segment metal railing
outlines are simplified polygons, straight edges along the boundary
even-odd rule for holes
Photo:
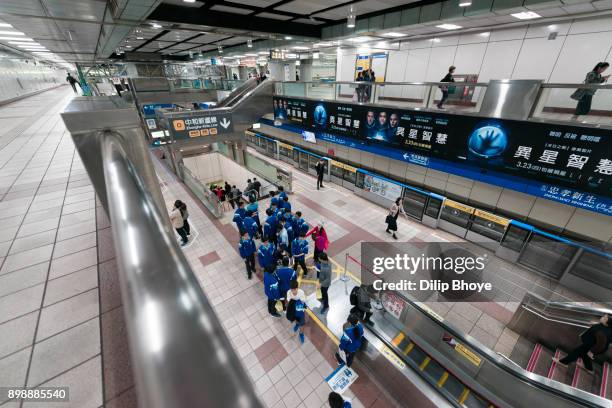
[[[150,408],[191,407],[199,406],[222,407],[261,407],[254,388],[192,270],[177,243],[176,237],[169,227],[123,147],[119,137],[107,130],[102,138],[101,149],[109,216],[113,227],[113,236],[118,263],[121,289],[139,406]]]
[[[490,85],[488,82],[456,82],[452,83],[434,82],[363,82],[347,81],[325,82],[315,81],[305,82],[277,81],[275,85],[275,94],[279,96],[297,97],[344,102],[356,102],[372,104],[390,105],[401,108],[428,109],[436,110],[442,96],[442,90],[448,91],[448,100],[443,104],[447,110],[468,113],[478,113],[482,105],[484,96]],[[585,89],[594,91],[591,110],[586,116],[586,120],[590,123],[612,124],[612,84],[583,84],[541,83],[536,102],[529,116],[529,119],[567,121],[585,121],[584,117],[575,118],[574,114],[578,101],[570,97],[576,89]]]

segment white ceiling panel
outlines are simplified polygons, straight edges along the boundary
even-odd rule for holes
[[[218,42],[218,44],[225,45],[233,45],[246,42],[248,38],[244,37],[235,37],[229,39]]]
[[[0,3],[0,13],[12,13],[16,14],[39,15],[44,15],[44,11],[39,0],[2,0]]]
[[[331,6],[339,2],[331,0],[296,0],[289,3],[279,6],[274,9],[277,10],[296,13],[301,14],[309,14],[317,11]]]
[[[194,39],[190,40],[190,42],[197,43],[208,43],[220,40],[228,37],[227,35],[219,34],[214,34],[208,33],[210,34],[205,34],[201,36]]]
[[[273,19],[280,20],[288,20],[293,18],[293,17],[285,15],[279,14],[270,13],[266,12],[261,12],[263,13],[259,13],[255,16],[260,17]]]
[[[52,0],[44,0],[45,5],[51,17],[66,18],[73,18],[81,20],[88,20],[101,21],[104,16],[104,11],[106,6],[104,2],[96,1]]]
[[[216,6],[211,7],[211,10],[222,12],[232,13],[239,14],[248,14],[252,12],[252,10],[248,9],[244,9],[236,7],[232,7],[219,5],[214,5]]]
[[[259,7],[267,7],[278,2],[278,0],[233,0],[232,3],[243,4]]]

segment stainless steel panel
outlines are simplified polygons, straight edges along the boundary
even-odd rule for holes
[[[542,80],[490,80],[479,113],[483,116],[508,119],[527,119],[536,103],[540,87]]]

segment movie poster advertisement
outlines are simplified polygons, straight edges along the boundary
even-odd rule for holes
[[[382,107],[373,107],[356,104],[341,104],[333,102],[274,97],[275,117],[314,131],[316,135],[327,133],[350,138],[361,144],[390,148],[408,153],[405,157],[413,155],[463,163],[481,171],[493,170],[523,178],[536,180],[608,197],[612,196],[612,145],[608,131],[604,129],[577,127],[525,121],[494,119],[471,116]],[[565,194],[576,194],[571,189],[565,189]]]

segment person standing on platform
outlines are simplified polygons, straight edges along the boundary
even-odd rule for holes
[[[187,207],[185,203],[179,200],[176,201],[181,203],[179,208],[181,212],[183,218],[184,224],[183,222],[183,227],[185,231],[188,236],[190,235],[190,225],[188,221],[189,213],[188,215]]]
[[[277,273],[279,280],[280,284],[280,288],[281,294],[285,300],[285,297],[290,288],[290,284],[292,280],[297,280],[297,275],[295,271],[289,265],[289,257],[283,257],[281,262],[282,266],[277,269]],[[286,300],[284,305],[286,306]]]
[[[443,105],[446,101],[448,99],[449,93],[451,89],[448,85],[440,85],[440,89],[442,93],[442,97],[437,105],[438,109],[444,109]],[[442,78],[440,82],[446,82],[451,83],[455,82],[453,75],[456,67],[451,65],[449,68],[448,73]]]
[[[244,231],[245,231],[244,226],[244,220],[246,216],[246,211],[244,208],[244,202],[240,201],[236,204],[238,204],[238,208],[234,211],[233,221],[236,225],[241,236]]]
[[[307,237],[312,235],[312,238],[314,242],[314,253],[313,258],[315,263],[319,263],[319,254],[328,250],[329,242],[326,231],[323,225],[323,221],[320,221],[317,226],[310,230],[305,236]]]
[[[286,210],[284,211],[290,213],[292,208],[290,203],[289,200],[288,196],[285,195],[281,204],[280,205]]]
[[[252,279],[252,274],[256,272],[255,265],[255,256],[256,248],[255,243],[252,238],[249,237],[248,232],[244,231],[238,245],[240,255],[244,260],[246,267],[247,275],[248,279]]]
[[[278,189],[278,195],[279,203],[277,203],[277,207],[281,209],[281,205],[280,201],[282,201],[287,197],[287,193],[284,191],[284,187],[283,186],[279,186]]]
[[[597,90],[592,89],[578,88],[570,97],[573,99],[578,101],[572,120],[577,120],[580,115],[587,115],[591,109],[592,99],[596,91]],[[604,76],[600,75],[611,65],[607,62],[599,62],[591,71],[587,73],[584,83],[587,84],[600,84],[606,82],[611,75]]]
[[[350,401],[346,400],[345,401],[341,395],[337,393],[332,391],[329,395],[328,397],[328,401],[330,408],[352,408]]]
[[[258,210],[258,203],[254,197],[250,197],[249,200],[250,201],[246,208],[247,212],[251,212],[253,217],[256,222],[257,226],[257,230],[260,236],[262,236],[263,232]]]
[[[78,81],[69,73],[67,73],[66,81],[70,84],[74,92],[74,93],[78,95],[78,92],[76,88],[76,84],[78,84]],[[79,85],[80,87],[80,84]]]
[[[234,201],[234,202],[237,206],[238,204],[241,200],[241,194],[240,190],[235,186],[237,185],[233,185],[231,189],[231,196]]]
[[[250,238],[252,239],[257,238],[258,233],[258,229],[257,224],[252,212],[248,211],[247,210],[246,216],[243,220],[243,226],[244,230],[248,233]]]
[[[581,345],[573,350],[565,357],[561,359],[553,358],[553,360],[565,367],[579,358],[582,360],[582,368],[590,372],[593,372],[592,359],[597,355],[603,354],[607,352],[609,346],[612,341],[612,329],[609,324],[609,315],[602,316],[599,323],[592,326],[580,335]]]
[[[260,199],[261,195],[260,196],[261,184],[258,179],[254,177],[253,180],[253,187],[257,194],[257,199]]]
[[[271,316],[276,317],[281,317],[281,315],[277,312],[276,307],[276,302],[280,300],[281,296],[280,288],[280,284],[278,276],[275,270],[275,265],[274,265],[264,270],[264,287],[265,293],[267,297],[267,304],[268,312]]]
[[[307,277],[308,271],[305,262],[305,257],[309,251],[309,246],[308,242],[305,238],[305,233],[301,232],[299,236],[292,243],[292,253],[294,260],[294,264],[293,268],[296,273],[298,272],[298,267],[301,267],[303,272],[303,277]]]
[[[290,282],[290,289],[287,293],[286,298],[288,303],[287,308],[287,317],[290,321],[295,322],[293,330],[295,332],[299,332],[299,338],[301,343],[303,344],[305,339],[304,338],[303,327],[305,323],[306,297],[304,291],[300,289],[297,279]]]
[[[269,193],[270,199],[270,203],[269,208],[271,208],[274,206],[275,208],[278,207],[278,197],[276,197],[276,192],[274,191],[270,191]]]
[[[267,217],[263,229],[263,235],[275,243],[276,243],[277,219],[277,218],[272,209],[268,208],[266,212]]]
[[[329,308],[328,290],[331,285],[332,279],[332,268],[327,255],[325,252],[324,252],[319,255],[320,265],[318,274],[318,278],[322,297],[322,307],[319,314],[325,314]]]
[[[353,314],[350,314],[346,322],[343,326],[343,332],[339,346],[339,351],[335,353],[335,357],[340,365],[345,364],[349,369],[352,365],[353,360],[356,353],[361,347],[364,334],[364,330],[357,316]]]
[[[391,207],[388,214],[386,218],[387,227],[386,232],[391,233],[394,239],[398,239],[396,235],[397,228],[397,220],[400,213],[406,214],[401,203],[401,197],[398,197],[394,203]]]
[[[172,225],[181,238],[181,246],[188,244],[188,239],[187,234],[184,228],[184,220],[180,208],[181,202],[180,200],[176,200],[172,209],[169,216],[171,221]]]
[[[264,237],[259,247],[257,255],[259,264],[262,270],[265,270],[266,268],[270,268],[276,264],[276,260],[275,256],[276,248],[274,244],[270,243],[268,239]]]
[[[325,163],[323,159],[320,159],[317,163],[315,167],[316,172],[317,176],[317,190],[319,190],[319,188],[324,188],[323,184],[323,180],[325,169]]]
[[[280,250],[282,250],[284,255],[291,256],[289,249],[289,238],[287,229],[285,227],[285,221],[282,217],[277,228],[278,234],[278,246]]]

